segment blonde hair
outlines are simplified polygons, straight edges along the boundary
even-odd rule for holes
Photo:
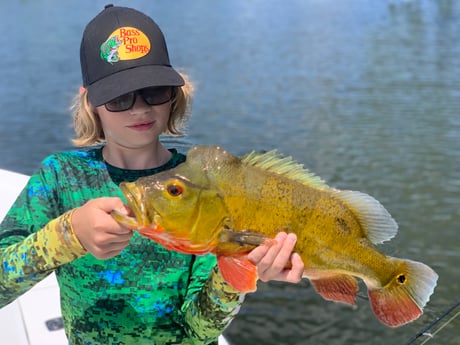
[[[86,89],[82,89],[74,99],[71,108],[73,115],[73,124],[76,136],[72,141],[74,145],[82,147],[105,143],[105,137],[99,117],[94,108],[88,100],[88,93]],[[189,78],[185,73],[181,72],[180,73],[186,83],[182,86],[177,88],[177,92],[171,102],[170,114],[167,125],[167,128],[163,134],[179,136],[184,134],[183,131],[191,115],[192,100],[194,88],[192,83]]]

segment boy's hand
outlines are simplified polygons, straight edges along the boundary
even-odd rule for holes
[[[76,235],[86,250],[99,259],[106,259],[117,255],[128,245],[132,235],[132,231],[116,222],[111,216],[110,212],[115,209],[120,210],[126,210],[120,198],[114,197],[98,198],[89,201],[82,206],[74,210],[72,214],[72,226]]]
[[[257,266],[259,279],[265,282],[271,280],[284,281],[286,282],[297,283],[301,281],[304,270],[304,263],[298,254],[293,252],[294,247],[297,239],[296,235],[292,233],[288,234],[284,232],[279,232],[275,238],[277,243],[271,246],[267,245],[261,245],[251,251],[248,255],[248,259]]]

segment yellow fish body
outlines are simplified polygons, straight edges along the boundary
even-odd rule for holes
[[[128,217],[115,211],[113,215],[116,220],[152,239],[169,249],[192,254],[214,253],[217,257],[220,270],[227,282],[242,292],[256,290],[257,273],[255,266],[247,260],[247,253],[261,243],[269,243],[278,231],[295,232],[298,238],[295,250],[302,258],[305,265],[304,276],[309,279],[317,292],[327,300],[354,304],[358,288],[357,277],[366,283],[372,309],[380,321],[392,327],[399,326],[418,318],[434,289],[438,276],[431,268],[422,263],[390,257],[378,251],[375,245],[392,238],[397,232],[397,224],[381,204],[369,195],[352,191],[340,191],[330,187],[290,158],[283,158],[273,151],[263,154],[251,153],[239,159],[219,147],[196,146],[189,151],[186,162],[173,169],[140,179],[133,183],[122,183],[121,187],[135,218]]]

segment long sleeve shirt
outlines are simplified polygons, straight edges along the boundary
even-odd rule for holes
[[[66,333],[70,344],[216,344],[218,337],[236,314],[244,297],[226,284],[216,267],[216,260],[212,255],[198,256],[182,254],[168,250],[135,232],[130,243],[118,256],[105,260],[99,260],[87,252],[74,234],[71,223],[71,211],[91,199],[106,196],[117,196],[124,199],[118,184],[123,181],[133,181],[138,178],[172,168],[185,160],[185,156],[172,149],[173,156],[167,164],[156,169],[138,170],[119,169],[104,162],[101,147],[86,150],[62,152],[47,157],[38,170],[30,179],[0,226],[0,307],[9,303],[31,288],[36,283],[54,271],[59,282],[62,314]]]

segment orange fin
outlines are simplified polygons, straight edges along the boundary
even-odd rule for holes
[[[357,280],[353,277],[349,275],[341,274],[332,276],[328,276],[324,278],[314,279],[310,280],[317,293],[319,293],[324,299],[337,302],[355,305],[355,300],[356,294],[358,291],[358,284]]]
[[[409,296],[400,294],[392,295],[391,291],[387,291],[382,289],[383,290],[369,290],[368,294],[369,296],[371,305],[374,312],[378,319],[383,323],[391,327],[398,327],[418,318],[423,312],[413,300]]]
[[[421,263],[406,260],[402,265],[402,269],[386,286],[379,289],[369,289],[368,293],[373,311],[381,322],[391,327],[397,327],[403,325],[416,319],[423,313],[423,308],[428,301],[430,296],[434,290],[438,276],[431,268]]]
[[[219,256],[217,259],[219,268],[222,275],[226,282],[230,284],[234,288],[239,291],[244,292],[251,292],[256,291],[257,287],[257,281],[258,279],[256,266],[245,257],[223,256]]]

